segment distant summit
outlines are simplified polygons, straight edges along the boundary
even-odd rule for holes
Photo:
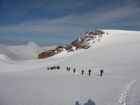
[[[68,52],[77,51],[75,50],[83,49],[87,49],[91,47],[96,41],[100,41],[102,37],[103,33],[104,34],[106,33],[101,30],[89,30],[91,31],[87,31],[84,35],[79,38],[78,38],[72,42],[64,46],[59,46],[54,49],[40,53],[38,56],[38,59],[41,59],[50,57],[62,52],[66,50]]]

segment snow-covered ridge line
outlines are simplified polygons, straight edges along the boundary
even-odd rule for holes
[[[120,105],[127,105],[128,97],[129,94],[131,89],[132,89],[133,84],[137,81],[136,80],[135,78],[134,80],[130,82],[126,85],[124,90],[123,91],[120,95],[120,97],[118,101]]]
[[[88,31],[83,35],[70,43],[69,43],[64,46],[58,46],[57,48],[47,51],[43,52],[38,55],[38,59],[41,59],[50,57],[55,55],[58,54],[65,52],[67,52],[67,53],[76,51],[80,49],[88,49],[93,46],[96,42],[100,42],[100,41],[102,37],[104,33],[105,35],[105,32],[101,30],[99,30],[95,29],[97,30],[92,30]]]

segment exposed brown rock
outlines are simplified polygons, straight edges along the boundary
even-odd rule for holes
[[[55,49],[43,52],[38,55],[38,59],[41,59],[50,57],[62,52],[62,51],[67,50],[69,52],[74,51],[80,49],[87,49],[91,47],[91,43],[90,42],[91,40],[93,45],[95,42],[94,40],[98,35],[100,39],[104,33],[103,31],[99,30],[90,30],[92,31],[87,31],[83,36],[75,40],[69,44],[68,44],[65,46],[59,46],[56,48]]]
[[[56,54],[55,51],[56,50],[48,50],[50,51],[43,52],[38,55],[38,59],[40,59],[47,58]]]

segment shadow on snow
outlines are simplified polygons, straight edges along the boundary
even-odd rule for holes
[[[83,104],[85,105],[96,105],[95,102],[90,99],[85,103]],[[76,100],[75,105],[81,105],[78,100],[77,102]]]

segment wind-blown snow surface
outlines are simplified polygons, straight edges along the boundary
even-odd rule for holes
[[[104,30],[108,34],[104,34],[100,42],[94,44],[93,47],[87,50],[81,50],[76,52],[68,53],[67,52],[61,53],[53,57],[47,59],[39,60],[35,60],[21,61],[19,62],[10,60],[7,62],[9,58],[4,55],[0,56],[2,60],[0,62],[0,105],[78,105],[79,102],[82,105],[86,103],[85,105],[98,105],[140,105],[140,80],[139,82],[140,76],[140,55],[139,57],[140,51],[140,31],[132,31],[110,30]],[[47,68],[49,66],[56,66],[58,65],[62,68],[59,70],[54,70],[48,71]],[[70,69],[76,68],[76,73],[69,72],[64,69],[68,66],[72,68]],[[102,77],[98,76],[100,69],[104,69],[105,72]],[[93,70],[91,76],[87,75],[89,69]],[[84,75],[81,75],[81,70],[85,70]],[[89,99],[93,101],[91,104],[87,102]]]

